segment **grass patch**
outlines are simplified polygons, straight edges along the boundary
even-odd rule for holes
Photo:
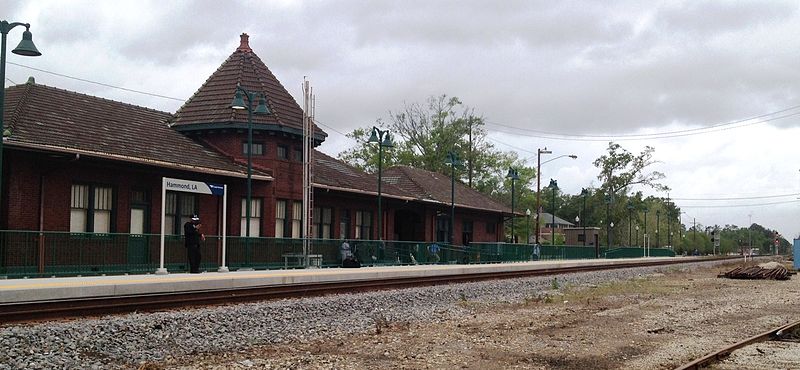
[[[641,295],[658,296],[665,296],[680,291],[681,287],[667,284],[659,279],[641,278],[622,281],[617,281],[604,283],[591,287],[579,287],[567,286],[563,291],[565,300],[574,301],[588,301],[603,297],[616,296]]]

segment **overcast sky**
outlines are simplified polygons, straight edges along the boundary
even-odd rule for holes
[[[33,59],[8,53],[6,86],[34,77],[38,83],[171,112],[176,111],[238,46],[240,33],[249,33],[251,47],[300,103],[302,76],[308,76],[316,92],[317,120],[330,137],[319,149],[334,156],[354,143],[341,134],[370,124],[408,102],[422,102],[430,95],[456,96],[486,118],[491,141],[497,148],[535,159],[536,148],[548,147],[554,155],[577,154],[579,159],[562,158],[542,166],[542,180],[555,178],[564,191],[577,194],[583,186],[598,185],[593,160],[602,155],[611,139],[634,153],[653,145],[658,163],[652,168],[665,173],[671,196],[684,211],[683,223],[748,225],[749,220],[780,231],[788,240],[800,234],[800,163],[797,151],[800,127],[800,6],[794,1],[687,1],[683,2],[605,1],[328,1],[3,1],[3,20],[31,23],[34,40],[43,55]],[[58,74],[163,96],[140,94],[63,77]],[[23,30],[18,28],[9,33],[9,50],[17,45]]]

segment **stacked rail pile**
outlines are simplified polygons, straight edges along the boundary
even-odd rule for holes
[[[791,277],[789,271],[784,267],[779,265],[771,268],[764,268],[760,266],[738,267],[723,274],[722,277],[734,279],[755,279],[778,280],[787,280]]]

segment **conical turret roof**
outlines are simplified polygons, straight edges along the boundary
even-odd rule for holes
[[[236,92],[237,84],[248,91],[255,92],[257,97],[253,103],[253,109],[258,103],[258,94],[265,94],[268,107],[271,111],[270,115],[253,115],[252,120],[254,129],[269,129],[297,134],[302,134],[303,122],[303,111],[294,99],[265,64],[253,51],[249,45],[249,37],[245,32],[241,36],[240,45],[227,59],[205,82],[185,104],[176,112],[173,127],[181,131],[197,129],[220,128],[220,125],[247,125],[247,110],[236,110],[231,108],[231,103]],[[315,126],[315,138],[321,142],[327,135]]]

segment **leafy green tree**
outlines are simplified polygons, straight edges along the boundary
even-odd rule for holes
[[[668,186],[658,183],[666,176],[662,173],[657,171],[648,171],[648,167],[657,162],[652,159],[655,148],[647,146],[640,154],[636,155],[623,148],[618,144],[610,142],[607,149],[607,153],[596,159],[593,164],[601,170],[597,178],[602,181],[600,188],[604,192],[612,194],[622,191],[626,193],[629,188],[634,185],[640,185],[650,187],[660,191],[665,191],[669,190]]]
[[[376,126],[382,129],[388,129],[394,137],[395,148],[384,150],[384,166],[399,165],[409,165],[450,176],[452,170],[446,163],[447,152],[454,151],[464,164],[456,170],[456,179],[486,194],[501,197],[505,191],[505,177],[508,167],[522,163],[514,152],[501,152],[488,142],[483,117],[475,114],[474,109],[467,107],[456,97],[442,95],[429,97],[424,104],[415,103],[407,104],[400,110],[395,112],[390,111],[388,120],[377,119]],[[371,132],[371,127],[356,129],[347,136],[357,140],[357,145],[339,154],[339,158],[348,163],[369,172],[376,172],[378,163],[378,146],[368,143]]]

